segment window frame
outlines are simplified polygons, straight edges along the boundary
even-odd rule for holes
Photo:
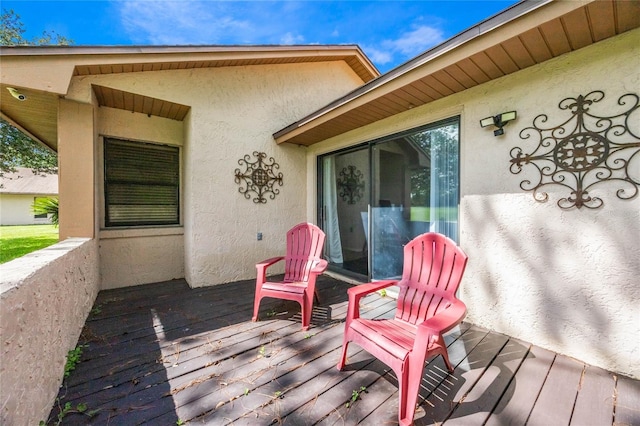
[[[102,172],[101,181],[103,189],[102,194],[103,218],[102,229],[127,229],[150,228],[159,228],[181,226],[182,220],[181,198],[182,172],[181,147],[177,145],[155,142],[107,136],[103,136],[103,140],[101,145],[102,153]],[[138,148],[147,148],[151,149],[161,147],[165,150],[175,151],[176,156],[175,161],[175,166],[176,180],[174,184],[168,185],[158,185],[161,186],[168,186],[174,189],[175,193],[175,220],[160,221],[141,218],[129,221],[115,220],[110,216],[109,191],[110,185],[114,182],[109,182],[108,161],[108,143],[115,142],[130,144]],[[140,184],[130,180],[129,185]]]

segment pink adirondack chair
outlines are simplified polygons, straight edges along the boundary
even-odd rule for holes
[[[269,297],[297,301],[301,306],[302,330],[308,330],[312,314],[314,298],[317,298],[316,277],[326,270],[328,264],[326,260],[320,258],[325,240],[325,233],[318,227],[310,223],[300,223],[287,232],[286,256],[281,256],[268,259],[256,264],[257,275],[253,317],[251,321],[257,322],[260,302],[263,297]],[[266,273],[267,268],[284,259],[285,261],[285,274],[283,280],[275,282],[267,281]]]
[[[404,247],[403,275],[400,281],[388,280],[361,285],[348,289],[349,298],[342,353],[337,367],[341,371],[345,365],[348,343],[354,342],[392,368],[396,374],[399,386],[399,424],[412,425],[425,361],[432,356],[441,355],[449,371],[453,371],[442,335],[462,321],[466,313],[466,306],[455,295],[467,264],[467,256],[455,242],[443,235],[435,233],[426,233],[415,238]],[[395,284],[399,285],[399,294],[394,318],[378,320],[359,318],[359,301],[363,296]]]

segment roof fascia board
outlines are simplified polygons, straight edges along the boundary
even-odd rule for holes
[[[503,12],[467,30],[426,52],[415,59],[362,86],[356,90],[297,122],[277,132],[273,136],[278,144],[283,143],[307,130],[337,117],[350,110],[354,109],[423,77],[506,40],[548,21],[580,8],[595,0],[586,0],[566,1],[552,0],[532,1],[528,0],[517,4]]]
[[[248,46],[230,47],[202,47],[198,46],[178,47],[139,46],[135,47],[80,47],[58,46],[0,47],[0,56],[2,60],[1,80],[8,85],[56,93],[62,95],[66,94],[76,66],[97,66],[101,65],[168,62],[221,61],[239,59],[244,60],[276,58],[311,58],[319,56],[333,56],[341,59],[345,56],[356,57],[372,78],[379,76],[379,72],[357,45],[326,46],[280,46],[252,47]]]
[[[62,95],[66,94],[75,68],[75,64],[68,61],[60,61],[60,58],[55,58],[49,57],[36,60],[32,57],[24,56],[2,56],[2,65],[0,68],[0,79],[5,86],[25,88]]]
[[[243,55],[264,54],[271,56],[275,53],[290,53],[295,56],[302,52],[332,52],[361,50],[357,45],[289,45],[285,46],[273,45],[205,45],[183,46],[146,46],[141,46],[0,46],[0,56],[59,56],[63,55],[73,56],[86,55],[90,56],[113,55],[136,55],[199,54],[210,54],[217,55],[222,53]]]

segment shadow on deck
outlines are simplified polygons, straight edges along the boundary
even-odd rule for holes
[[[397,424],[397,383],[392,371],[354,344],[350,345],[347,368],[342,373],[335,369],[342,343],[343,323],[347,306],[346,291],[351,285],[326,276],[319,277],[320,305],[315,307],[310,331],[300,330],[299,304],[267,298],[261,303],[260,322],[251,323],[254,281],[244,281],[191,290],[184,280],[180,280],[101,292],[82,333],[79,344],[84,345],[81,361],[64,382],[50,416],[50,423],[56,423],[61,407],[70,402],[72,409],[63,416],[61,424],[211,424],[370,425]],[[640,382],[623,377],[505,336],[465,323],[446,337],[455,372],[449,376],[440,357],[431,360],[424,373],[416,424],[475,425],[640,425]],[[372,294],[363,300],[363,317],[393,316],[394,300]],[[86,404],[86,413],[75,412],[79,404]]]

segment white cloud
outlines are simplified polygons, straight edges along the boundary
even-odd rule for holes
[[[409,32],[402,34],[398,39],[386,42],[392,49],[406,57],[413,57],[431,47],[444,41],[444,36],[442,30],[429,26],[420,26]]]
[[[443,31],[435,27],[425,25],[415,27],[411,31],[403,33],[396,39],[386,39],[382,41],[376,46],[363,46],[363,50],[376,65],[383,66],[389,64],[396,65],[410,59],[445,40]]]
[[[112,3],[121,19],[121,24],[115,23],[113,28],[121,28],[134,44],[186,45],[203,44],[278,44],[289,45],[310,43],[315,44],[347,43],[360,45],[373,62],[379,66],[394,66],[443,41],[444,37],[437,19],[429,18],[429,25],[418,15],[412,15],[413,26],[408,20],[404,31],[397,36],[388,32],[394,29],[382,26],[370,3],[271,1],[261,1],[159,0],[119,0]],[[399,12],[393,2],[379,4],[392,8],[380,10],[387,17]]]
[[[290,32],[289,32],[280,38],[280,43],[284,45],[288,45],[303,44],[305,39],[304,40],[304,36],[300,35],[295,35]]]
[[[232,35],[252,35],[250,21],[235,18],[232,13],[227,12],[225,3],[201,1],[123,1],[117,3],[124,28],[136,42],[156,44],[213,44],[222,43]]]
[[[393,54],[388,50],[381,50],[374,47],[368,46],[362,46],[362,49],[374,64],[385,65],[393,61]]]

